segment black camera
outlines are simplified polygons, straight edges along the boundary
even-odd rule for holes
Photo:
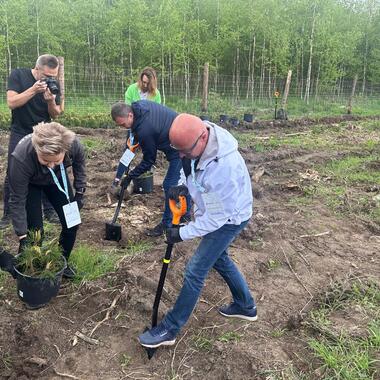
[[[44,80],[51,93],[55,95],[59,94],[59,90],[58,83],[55,79],[51,78],[46,78]]]

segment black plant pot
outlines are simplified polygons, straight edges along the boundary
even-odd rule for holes
[[[288,116],[285,110],[281,108],[282,109],[279,109],[276,113],[275,119],[278,120],[288,120]]]
[[[231,117],[229,120],[230,124],[235,127],[237,127],[239,124],[239,119],[238,119],[235,117]]]
[[[133,181],[133,185],[134,193],[143,194],[151,193],[153,190],[153,173],[150,173],[150,175],[146,175],[146,174],[142,177],[134,178]]]
[[[219,119],[221,123],[224,123],[228,121],[229,119],[228,115],[221,114],[220,117],[220,119]]]
[[[205,115],[201,115],[199,116],[201,120],[205,121],[209,121],[209,116]]]
[[[247,122],[253,122],[253,114],[244,114],[244,121]]]
[[[27,304],[30,309],[37,309],[42,307],[46,305],[51,299],[57,295],[59,290],[62,278],[63,272],[67,265],[66,260],[62,255],[63,261],[63,268],[56,274],[54,278],[50,279],[43,279],[29,276],[22,273],[16,267],[14,268],[17,275],[17,292],[20,299]]]

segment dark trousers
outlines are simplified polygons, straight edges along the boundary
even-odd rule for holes
[[[66,196],[59,190],[55,184],[44,186],[40,186],[29,184],[26,206],[27,216],[28,230],[41,230],[42,235],[43,237],[43,218],[41,206],[41,198],[44,193],[58,215],[62,228],[60,236],[59,243],[62,249],[62,252],[66,259],[68,259],[70,255],[75,242],[78,228],[78,225],[67,229],[67,226],[62,207],[68,203]],[[73,192],[70,183],[68,183],[69,194],[71,201],[73,198]]]
[[[8,167],[4,182],[3,196],[4,206],[4,215],[10,215],[9,204],[10,190],[9,186],[8,171],[10,158],[18,143],[25,135],[17,133],[11,131],[10,136],[8,147],[8,159],[7,163]],[[45,213],[48,209],[49,211],[53,209],[53,207],[43,193],[42,200],[43,204]],[[41,206],[41,201],[40,204]]]

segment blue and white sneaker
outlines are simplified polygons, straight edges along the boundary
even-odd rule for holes
[[[225,305],[219,308],[218,310],[220,314],[226,317],[231,318],[238,318],[250,321],[256,321],[257,319],[257,310],[256,306],[253,307],[249,309],[243,309],[234,303],[229,304],[231,305]]]
[[[145,332],[138,337],[138,339],[141,345],[148,348],[156,348],[163,345],[170,346],[175,344],[175,335],[164,327],[165,326],[161,323],[153,328]]]

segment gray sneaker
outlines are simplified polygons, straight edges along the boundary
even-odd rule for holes
[[[222,306],[218,309],[219,313],[225,317],[230,318],[237,318],[246,320],[251,321],[256,321],[257,319],[257,310],[255,305],[254,307],[247,309],[243,309],[234,303],[230,303],[232,304]]]

